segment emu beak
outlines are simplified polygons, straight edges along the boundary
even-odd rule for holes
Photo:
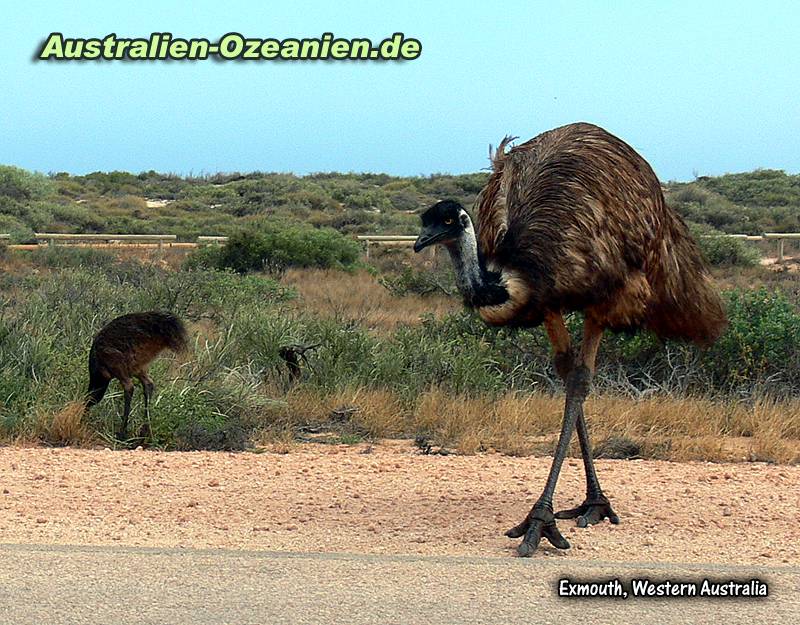
[[[415,253],[417,253],[442,239],[445,233],[441,231],[438,231],[428,227],[423,228],[415,242],[413,248]]]

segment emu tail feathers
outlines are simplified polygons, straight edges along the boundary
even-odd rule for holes
[[[727,328],[727,319],[722,299],[702,258],[700,250],[683,223],[674,221],[664,238],[658,261],[650,268],[654,275],[651,284],[657,285],[655,302],[649,308],[647,326],[662,338],[686,340],[702,346],[711,345]]]

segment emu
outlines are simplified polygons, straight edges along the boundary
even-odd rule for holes
[[[124,409],[121,426],[116,435],[117,440],[128,440],[128,423],[134,387],[133,378],[137,378],[142,385],[146,415],[149,421],[149,405],[155,386],[148,374],[149,364],[166,348],[178,353],[186,349],[187,335],[183,323],[175,315],[157,311],[151,311],[123,315],[114,319],[102,328],[94,338],[89,355],[89,382],[85,407],[87,411],[102,399],[112,379],[119,379],[124,391]]]
[[[562,427],[543,492],[523,521],[505,533],[512,538],[524,537],[516,552],[522,557],[533,555],[543,537],[560,550],[571,546],[556,527],[556,519],[575,519],[580,528],[606,519],[615,524],[620,521],[602,490],[593,463],[583,406],[595,369],[596,357],[604,330],[621,331],[649,330],[662,338],[685,340],[708,346],[721,334],[727,323],[723,305],[697,247],[681,218],[666,204],[659,181],[647,162],[629,145],[596,125],[575,123],[547,131],[522,144],[506,150],[513,138],[505,137],[491,158],[492,173],[477,199],[477,231],[465,209],[455,201],[439,201],[421,214],[422,228],[413,248],[417,252],[433,244],[444,245],[452,259],[458,284],[466,305],[475,309],[487,324],[529,327],[543,324],[554,351],[554,368],[564,382],[566,398]],[[578,434],[586,479],[586,498],[579,506],[553,514],[552,498],[574,428]],[[579,350],[573,350],[563,315],[578,310],[584,315],[583,336]]]

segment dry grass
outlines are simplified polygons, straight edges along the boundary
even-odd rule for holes
[[[258,432],[253,436],[251,441],[257,451],[280,454],[286,454],[291,452],[297,448],[298,444],[292,429],[284,426],[280,427],[267,428]]]
[[[410,407],[391,391],[355,388],[328,394],[297,386],[287,394],[277,422],[281,434],[300,424],[310,424],[344,434],[357,433],[371,439],[424,435],[432,442],[466,454],[490,451],[516,456],[550,454],[560,429],[563,406],[563,395],[510,393],[495,400],[450,394],[437,388],[422,394]],[[585,412],[597,455],[605,457],[641,457],[680,461],[695,460],[718,461],[763,461],[792,464],[800,462],[800,401],[778,403],[764,400],[751,404],[713,402],[705,399],[658,397],[637,400],[612,396],[595,396],[587,401]],[[579,455],[577,441],[573,440],[571,454]]]
[[[114,254],[122,261],[137,261],[142,263],[155,265],[165,269],[180,270],[188,254],[192,251],[195,247],[183,247],[187,244],[178,243],[171,246],[166,246],[159,250],[157,246],[149,245],[114,245],[104,248],[96,245],[92,246]]]
[[[291,269],[286,274],[282,282],[295,288],[300,296],[297,302],[298,308],[320,316],[345,321],[354,321],[371,330],[389,332],[401,324],[417,324],[423,314],[443,315],[458,309],[461,305],[457,298],[435,295],[424,297],[413,295],[395,297],[371,275],[365,271],[350,274],[341,271],[312,269]]]
[[[84,404],[79,401],[71,401],[59,411],[54,413],[39,412],[34,423],[34,430],[28,433],[27,438],[53,445],[87,446],[96,443],[96,437],[91,429],[84,421]]]
[[[674,460],[762,460],[793,463],[800,461],[800,401],[778,402],[763,399],[751,404],[731,402],[714,402],[707,399],[658,397],[637,401],[612,397],[597,397],[587,402],[587,414],[597,440],[614,436],[623,436],[640,443],[643,455],[650,457],[662,457]]]
[[[563,395],[509,393],[497,399],[455,395],[434,387],[410,403],[389,390],[360,387],[347,388],[330,393],[300,385],[289,388],[277,384],[265,394],[282,400],[259,415],[265,425],[252,442],[269,445],[276,451],[290,451],[295,443],[300,426],[315,426],[355,437],[377,438],[427,436],[433,441],[467,454],[491,449],[509,455],[549,454],[562,423]],[[755,460],[785,463],[800,463],[800,400],[780,403],[764,400],[751,403],[657,396],[634,400],[622,396],[590,396],[585,409],[596,450],[606,456],[622,455],[675,460]],[[350,273],[309,269],[288,271],[283,281],[298,290],[297,309],[317,315],[357,323],[376,332],[392,332],[398,325],[418,323],[423,314],[443,315],[461,307],[458,299],[441,296],[394,296],[367,272]],[[21,434],[23,440],[36,440],[59,445],[92,445],[98,442],[82,419],[82,407],[74,401],[57,412],[37,414],[29,431]],[[163,259],[154,250],[124,250],[127,257],[179,266],[183,251],[168,251]],[[206,319],[192,326],[193,333],[212,341],[219,329]],[[731,281],[764,279],[765,269],[751,268],[727,277]],[[0,259],[0,268],[21,269],[17,254]]]
[[[263,432],[261,442],[273,439],[273,432],[282,435],[287,431],[300,426],[315,427],[326,426],[350,433],[357,433],[373,439],[399,437],[407,433],[409,415],[398,396],[387,390],[357,387],[326,394],[313,388],[298,386],[285,391],[276,384],[265,391],[269,396],[281,396],[283,401],[275,405],[270,415],[271,428]]]

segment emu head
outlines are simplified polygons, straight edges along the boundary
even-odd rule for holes
[[[414,245],[414,251],[418,252],[431,245],[438,243],[447,245],[459,240],[468,231],[472,229],[472,223],[470,218],[463,206],[457,202],[450,200],[438,201],[421,215],[422,229]]]

